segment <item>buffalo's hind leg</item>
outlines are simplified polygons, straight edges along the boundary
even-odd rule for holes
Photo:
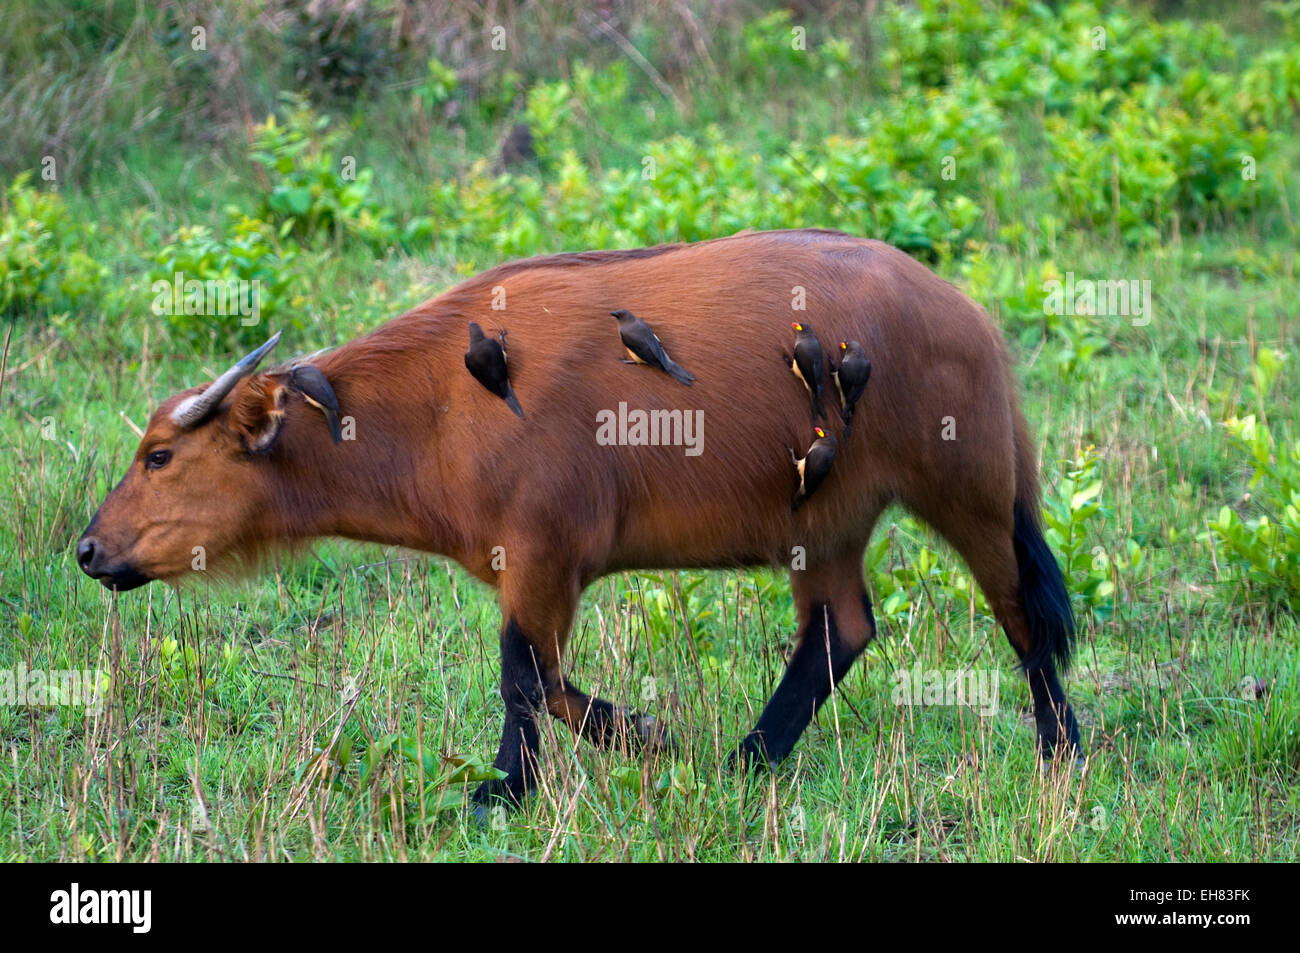
[[[806,570],[792,571],[792,590],[800,623],[798,643],[780,683],[754,727],[731,757],[730,762],[745,767],[764,764],[774,766],[788,756],[804,729],[876,633],[871,604],[863,582],[861,547],[834,559],[810,565]]]
[[[1078,727],[1058,674],[1069,662],[1074,629],[1069,600],[1061,571],[1028,509],[1017,502],[1012,513],[993,515],[975,508],[952,507],[920,514],[952,544],[966,561],[1021,662],[1033,699],[1039,752],[1045,763],[1058,756],[1082,758]]]

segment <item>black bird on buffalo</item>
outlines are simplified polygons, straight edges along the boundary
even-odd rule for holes
[[[338,400],[332,387],[322,372],[313,364],[297,364],[290,369],[290,378],[292,385],[309,405],[321,410],[325,417],[334,443],[341,443],[343,438]]]
[[[809,326],[793,321],[792,326],[796,333],[796,339],[793,357],[790,361],[791,370],[807,388],[812,401],[813,419],[826,419],[822,399],[824,383],[823,370],[824,364],[822,347],[818,339]]]
[[[644,364],[668,373],[680,382],[689,386],[695,379],[694,375],[671,359],[667,354],[658,338],[648,324],[626,309],[620,309],[609,313],[618,320],[621,340],[629,357],[625,362]]]
[[[509,379],[505,346],[506,331],[502,330],[498,339],[488,338],[477,323],[469,321],[470,346],[464,357],[466,367],[479,383],[492,393],[506,402],[510,409],[521,419],[526,418],[515,395]]]
[[[845,423],[843,437],[846,444],[849,438],[855,406],[863,394],[872,370],[872,365],[866,356],[862,345],[857,341],[844,342],[840,341],[841,357],[838,365],[832,370],[832,376],[839,394],[842,408],[842,416]]]
[[[801,459],[797,457],[793,448],[788,448],[799,477],[799,484],[792,501],[792,511],[796,511],[814,493],[830,472],[834,458],[837,444],[835,436],[827,433],[820,428],[815,428],[817,439],[813,442],[805,456]]]

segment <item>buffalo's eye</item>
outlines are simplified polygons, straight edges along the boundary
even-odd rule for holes
[[[172,451],[165,449],[152,450],[147,456],[145,463],[147,469],[152,470],[157,470],[167,465],[172,456]]]

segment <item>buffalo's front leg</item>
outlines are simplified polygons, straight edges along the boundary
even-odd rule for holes
[[[552,574],[523,574],[513,569],[501,584],[501,605],[505,622],[501,637],[502,680],[500,689],[506,712],[501,741],[494,764],[506,777],[482,783],[471,797],[479,818],[495,803],[515,808],[537,784],[539,735],[537,716],[542,710],[565,722],[572,730],[599,747],[671,748],[671,740],[654,720],[627,711],[603,699],[589,696],[561,676],[561,660],[581,590],[578,580]],[[535,560],[534,565],[554,568],[560,561],[550,556]]]
[[[511,616],[504,626],[501,637],[502,676],[500,689],[505,709],[505,717],[501,740],[494,764],[507,777],[483,782],[472,795],[475,805],[488,806],[497,798],[511,806],[518,806],[525,795],[535,787],[538,764],[539,733],[536,718],[538,710],[544,707],[548,686],[552,692],[561,690],[558,675],[558,650],[549,652],[529,638],[515,618]]]
[[[666,730],[654,718],[629,711],[601,698],[587,695],[566,679],[563,684],[563,693],[548,699],[548,709],[552,715],[563,721],[576,733],[599,748],[616,748],[650,751],[675,749],[675,742]]]
[[[515,617],[510,618],[503,630],[501,640],[502,671],[501,694],[506,708],[501,743],[493,766],[506,773],[506,777],[482,783],[471,798],[480,816],[495,802],[514,808],[535,787],[538,769],[539,734],[536,715],[543,709],[566,723],[572,730],[600,748],[620,747],[652,750],[673,748],[672,738],[651,718],[630,713],[601,698],[588,696],[559,675],[559,640],[548,644],[530,637]]]
[[[537,784],[539,733],[536,716],[565,695],[566,686],[561,674],[561,660],[581,590],[578,580],[561,571],[561,561],[549,553],[537,553],[531,558],[519,557],[521,567],[503,572],[500,588],[500,601],[504,623],[501,636],[501,692],[505,714],[501,740],[494,764],[506,777],[485,782],[476,789],[472,799],[480,814],[495,802],[515,808]]]

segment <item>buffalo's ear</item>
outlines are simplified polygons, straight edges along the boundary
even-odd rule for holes
[[[283,379],[266,374],[259,374],[243,379],[235,388],[229,419],[230,427],[240,440],[246,450],[252,453],[266,453],[274,446],[283,424],[288,390]]]

